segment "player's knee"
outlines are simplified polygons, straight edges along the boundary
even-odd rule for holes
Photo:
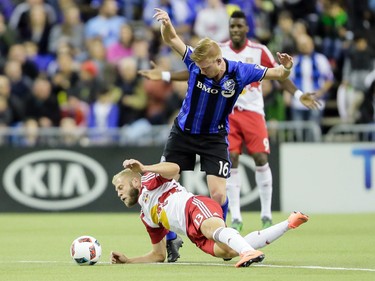
[[[224,203],[225,205],[226,199],[226,194],[221,192],[212,192],[211,194],[211,198],[222,206]]]
[[[263,166],[267,164],[268,162],[268,155],[265,153],[256,153],[252,155],[253,158],[256,166]]]
[[[232,168],[238,168],[239,162],[239,154],[237,153],[230,153],[230,159],[232,164]]]

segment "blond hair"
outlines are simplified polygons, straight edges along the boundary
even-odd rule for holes
[[[212,61],[217,60],[215,59],[221,58],[222,55],[221,50],[218,44],[214,41],[206,37],[198,41],[196,48],[195,48],[190,57],[193,61],[199,63],[207,59],[212,59]]]
[[[142,176],[139,173],[135,172],[133,172],[130,168],[129,170],[128,168],[121,171],[115,175],[114,175],[112,180],[112,184],[115,185],[115,182],[120,178],[124,177],[126,179],[132,179],[136,177],[136,178],[140,178]]]

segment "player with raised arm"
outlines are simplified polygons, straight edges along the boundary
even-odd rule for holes
[[[177,164],[169,162],[162,162],[152,165],[145,165],[134,159],[126,159],[123,164],[125,169],[114,176],[112,182],[119,198],[128,208],[133,207],[138,203],[141,207],[141,213],[140,217],[151,239],[152,247],[151,251],[141,256],[129,258],[119,251],[111,251],[111,262],[115,264],[164,262],[166,255],[166,242],[165,235],[170,230],[186,236],[204,252],[213,256],[221,258],[231,258],[240,256],[240,260],[236,263],[234,267],[246,267],[255,262],[260,262],[265,258],[264,253],[256,249],[264,247],[277,239],[290,229],[293,229],[308,221],[309,217],[299,212],[293,212],[288,219],[264,230],[251,232],[243,238],[236,229],[226,227],[223,217],[223,213],[219,204],[207,196],[197,196],[189,192],[174,179],[181,171]]]
[[[219,45],[214,41],[208,38],[201,39],[195,48],[186,45],[176,33],[167,12],[156,8],[154,18],[161,23],[161,34],[164,42],[180,55],[189,72],[188,89],[182,106],[172,128],[163,153],[163,160],[178,164],[182,171],[195,169],[196,154],[200,156],[201,170],[205,172],[210,196],[223,207],[224,220],[228,209],[228,201],[226,195],[226,179],[230,174],[230,163],[227,137],[229,128],[228,121],[228,115],[232,112],[235,102],[246,85],[266,79],[284,80],[289,76],[293,63],[293,58],[285,53],[276,53],[281,65],[274,68],[269,68],[258,65],[232,61],[223,58]],[[169,261],[175,261],[179,257],[178,253],[172,253],[175,259]],[[181,245],[180,241],[173,239]],[[172,247],[173,250],[180,247]]]
[[[245,143],[248,152],[254,159],[256,166],[255,176],[257,186],[259,190],[261,203],[261,218],[263,228],[269,227],[272,223],[271,203],[272,199],[272,177],[271,170],[268,163],[268,156],[270,149],[266,124],[264,117],[264,106],[261,83],[258,80],[246,86],[238,98],[234,107],[233,113],[229,115],[229,123],[230,127],[229,136],[229,144],[230,158],[232,163],[231,174],[227,182],[227,189],[232,220],[232,227],[240,231],[243,225],[242,218],[240,211],[240,200],[241,178],[238,172],[239,160],[239,156],[242,152],[242,144]],[[252,42],[245,37],[249,28],[246,21],[246,17],[242,11],[235,11],[231,16],[229,22],[230,40],[220,45],[224,57],[229,60],[259,64],[271,68],[280,66],[275,61],[271,53],[266,46],[261,44]],[[287,79],[279,81],[284,89],[298,97],[305,106],[311,109],[316,109],[319,103],[315,98],[315,95],[310,93],[304,94],[297,88],[291,80]],[[175,80],[187,80],[189,77],[189,71],[171,73],[162,71],[158,69],[152,70],[139,70],[140,74],[150,79],[157,80],[162,79],[166,81]]]

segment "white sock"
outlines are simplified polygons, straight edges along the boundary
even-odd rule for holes
[[[238,220],[242,222],[242,218],[240,210],[240,199],[241,181],[239,171],[237,168],[232,168],[231,171],[231,175],[227,180],[227,195],[229,202],[229,207],[231,215],[231,220],[237,219]]]
[[[254,250],[239,233],[237,230],[230,228],[219,227],[213,234],[214,241],[221,242],[227,245],[238,253],[241,254],[247,251],[250,251]]]
[[[288,222],[287,220],[259,231],[255,231],[250,233],[244,237],[247,242],[248,243],[255,249],[259,249],[266,246],[282,236],[285,232],[289,230],[288,226]]]
[[[261,217],[267,217],[272,218],[271,208],[272,200],[272,175],[271,170],[268,163],[267,163],[263,166],[258,166],[257,165],[255,174],[256,182],[257,185],[259,190],[261,205]]]

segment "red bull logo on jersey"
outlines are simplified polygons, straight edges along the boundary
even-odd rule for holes
[[[142,196],[142,201],[147,204],[150,198],[149,194],[148,193],[144,193]]]
[[[200,89],[205,92],[212,94],[220,94],[225,97],[228,98],[234,95],[235,93],[235,89],[234,91],[235,85],[235,84],[233,80],[231,79],[227,81],[224,84],[231,80],[233,81],[233,87],[230,82],[229,84],[231,84],[226,87],[233,88],[232,90],[227,90],[225,86],[223,86],[224,90],[221,90],[208,87],[206,85],[199,81],[197,81],[196,87]]]

